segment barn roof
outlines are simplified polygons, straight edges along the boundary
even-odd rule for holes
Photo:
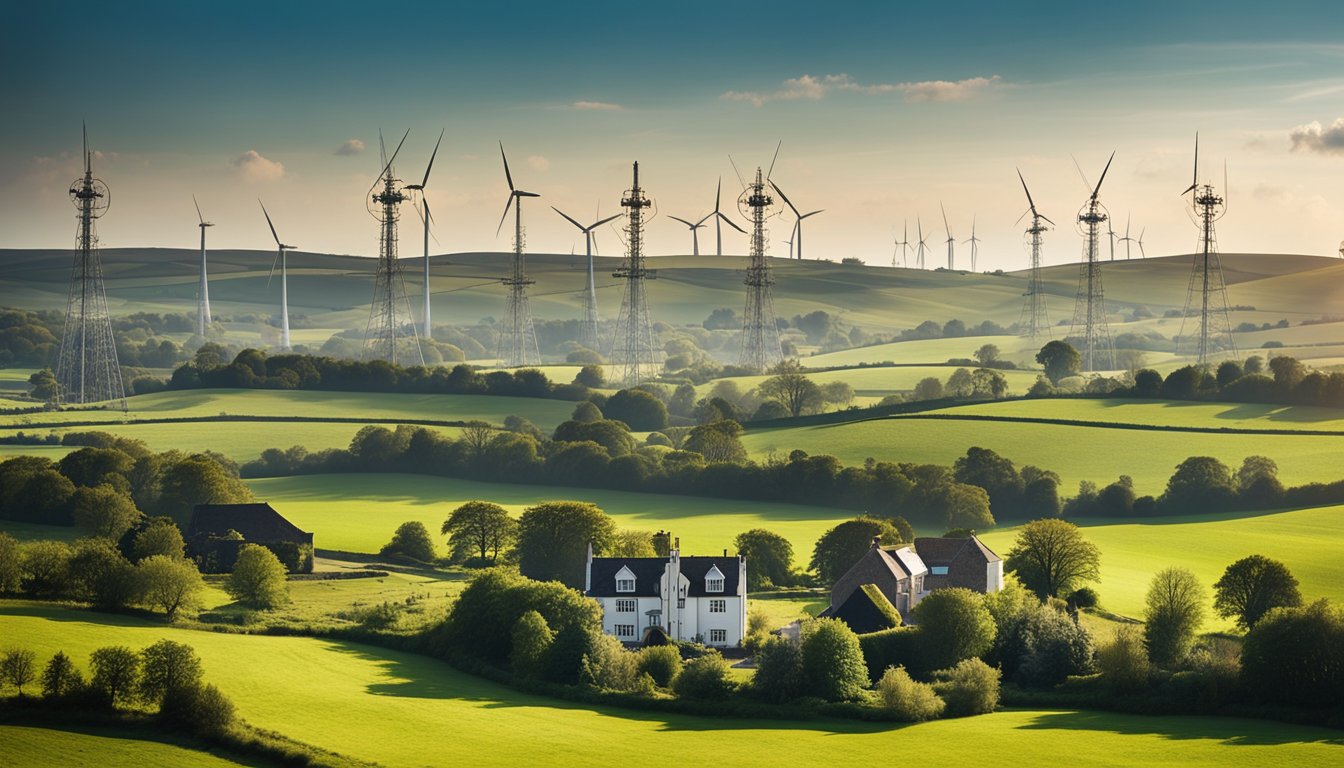
[[[312,544],[312,534],[303,531],[283,517],[266,502],[239,504],[201,504],[194,507],[186,538],[202,535],[222,536],[232,529],[242,535],[246,542],[269,542],[286,541]]]

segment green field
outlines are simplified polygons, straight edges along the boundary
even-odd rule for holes
[[[1222,429],[1325,431],[1344,431],[1344,409],[1311,406],[1258,404],[1212,403],[1131,399],[1046,399],[974,404],[945,409],[935,412],[953,415],[975,415],[997,417],[1034,418]]]
[[[1112,765],[1121,754],[1128,764],[1263,766],[1267,764],[1338,765],[1344,754],[1339,732],[1265,722],[1202,718],[1148,717],[1073,711],[1007,711],[981,717],[908,726],[835,720],[805,723],[694,717],[588,706],[526,695],[461,673],[431,659],[352,643],[308,638],[218,634],[168,628],[135,619],[35,604],[0,602],[0,626],[45,658],[62,649],[82,664],[94,648],[111,643],[142,647],[164,636],[191,644],[202,658],[206,676],[236,702],[240,715],[256,726],[356,758],[394,766],[433,764],[509,765],[534,764],[542,754],[548,765],[593,765],[610,761],[614,744],[635,755],[705,753],[728,765],[834,762],[840,754],[846,763],[888,760],[893,753],[908,761],[933,765],[966,765],[969,745],[978,753],[1007,755],[1026,765],[1058,762],[1065,754],[1070,765]]]
[[[143,768],[147,766],[172,766],[184,768],[210,768],[241,765],[262,765],[252,762],[242,763],[165,741],[129,737],[112,728],[92,726],[73,726],[58,728],[42,728],[23,725],[0,725],[0,764],[14,768],[36,768],[40,766],[98,766],[106,768]]]
[[[958,367],[942,365],[913,365],[896,367],[841,369],[809,373],[808,377],[820,385],[837,381],[847,383],[860,394],[884,395],[911,391],[919,381],[927,377],[933,377],[945,382]],[[1036,380],[1038,374],[1033,371],[1002,371],[1009,384],[1009,393],[1014,394],[1024,394]],[[697,394],[704,398],[718,381],[732,381],[744,392],[760,385],[768,376],[728,377],[715,380],[697,387]],[[812,359],[803,359],[804,365],[812,365]]]

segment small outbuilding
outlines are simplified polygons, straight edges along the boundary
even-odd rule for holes
[[[244,544],[256,544],[269,548],[291,573],[307,573],[313,570],[313,534],[301,530],[281,515],[266,502],[237,504],[202,504],[194,506],[187,532],[187,556],[196,561],[203,573],[230,573],[238,554]]]

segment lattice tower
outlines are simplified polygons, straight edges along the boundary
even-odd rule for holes
[[[1084,372],[1114,369],[1114,354],[1105,309],[1099,246],[1101,234],[1100,225],[1108,220],[1108,215],[1094,195],[1078,214],[1077,220],[1084,239],[1084,250],[1080,273],[1075,309],[1072,321],[1071,335],[1080,339]]]
[[[627,263],[613,273],[614,277],[625,280],[622,304],[615,329],[610,358],[616,367],[618,381],[627,386],[633,386],[656,376],[659,364],[650,317],[645,282],[656,278],[656,271],[645,268],[642,228],[646,209],[653,205],[639,185],[639,169],[637,161],[634,165],[632,188],[622,197],[621,206],[626,209]],[[590,279],[588,297],[593,297],[590,269]],[[593,305],[592,314],[594,323],[596,313]]]
[[[1052,338],[1052,334],[1048,319],[1044,292],[1042,287],[1041,264],[1042,234],[1049,230],[1039,215],[1033,214],[1031,223],[1025,231],[1030,237],[1030,245],[1031,255],[1027,289],[1024,295],[1024,304],[1019,324],[1023,336],[1034,341],[1041,337]]]
[[[748,265],[744,282],[747,287],[743,321],[741,354],[739,364],[745,368],[760,373],[772,367],[783,359],[782,349],[772,301],[773,280],[767,258],[767,236],[765,224],[775,200],[766,192],[762,170],[758,167],[753,181],[739,198],[739,208],[752,222]]]
[[[373,295],[365,337],[363,352],[364,359],[382,359],[394,364],[424,364],[423,358],[397,253],[398,239],[399,205],[410,198],[397,185],[398,181],[395,177],[390,163],[385,163],[385,169],[380,182],[381,187],[370,198],[375,205],[370,211],[380,223],[379,252]]]
[[[1178,337],[1177,352],[1189,354],[1190,341],[1185,334],[1187,322],[1193,317],[1198,317],[1198,332],[1193,341],[1197,365],[1204,365],[1213,357],[1221,354],[1236,358],[1236,349],[1231,330],[1226,288],[1217,249],[1214,223],[1225,213],[1225,199],[1217,194],[1211,185],[1205,184],[1195,189],[1192,204],[1199,228],[1199,245],[1193,259],[1180,333]]]

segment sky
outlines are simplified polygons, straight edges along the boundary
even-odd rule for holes
[[[713,209],[716,183],[722,178],[724,212],[737,219],[738,169],[747,176],[783,143],[771,177],[802,211],[824,210],[804,223],[805,257],[891,265],[897,239],[927,238],[929,266],[946,264],[945,208],[959,269],[969,267],[971,227],[979,240],[977,269],[1018,269],[1026,266],[1021,170],[1041,212],[1059,224],[1045,239],[1046,264],[1077,262],[1083,244],[1074,222],[1089,185],[1095,183],[1112,150],[1117,154],[1099,194],[1117,232],[1140,236],[1147,256],[1189,253],[1197,235],[1180,192],[1191,183],[1194,135],[1200,134],[1201,178],[1222,187],[1226,162],[1228,211],[1217,227],[1222,251],[1338,255],[1344,228],[1344,6],[1334,3],[957,3],[907,7],[900,3],[469,3],[221,2],[27,3],[0,1],[0,248],[72,248],[76,229],[67,189],[80,170],[80,124],[86,120],[97,174],[112,190],[112,207],[98,225],[102,247],[194,247],[199,236],[192,194],[209,220],[211,248],[273,248],[257,199],[264,200],[284,241],[307,251],[376,256],[379,226],[365,211],[365,197],[380,169],[379,131],[392,146],[410,129],[394,168],[401,179],[418,184],[440,129],[445,133],[426,192],[435,218],[433,253],[508,250],[510,231],[495,232],[508,195],[497,142],[503,142],[518,187],[542,194],[524,207],[528,251],[583,252],[583,238],[551,205],[586,223],[616,212],[635,160],[656,207],[645,238],[650,256],[690,252],[690,232],[670,216],[698,220]],[[786,256],[794,215],[782,204],[769,224],[770,255]],[[421,255],[420,219],[405,206],[400,254]],[[598,231],[601,254],[621,252],[613,224]],[[746,238],[724,227],[725,253],[745,254]],[[701,229],[701,251],[713,252],[713,228]]]

